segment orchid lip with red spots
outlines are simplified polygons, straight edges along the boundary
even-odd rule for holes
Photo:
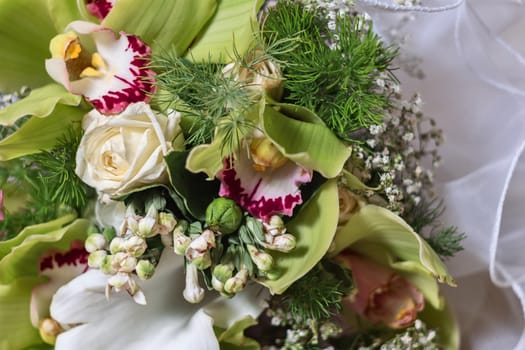
[[[155,90],[154,81],[155,72],[147,67],[151,57],[151,49],[136,36],[121,32],[119,38],[112,30],[90,22],[76,21],[69,24],[66,34],[60,34],[53,39],[50,46],[53,57],[46,60],[46,70],[53,79],[63,85],[74,94],[81,95],[101,113],[108,115],[121,113],[129,104],[139,102],[149,102]],[[96,48],[96,52],[89,52],[84,47],[83,43],[92,40]]]
[[[34,287],[31,294],[30,311],[31,309],[31,321],[34,327],[38,328],[40,319],[41,320],[49,315],[49,308],[53,295],[60,287],[79,275],[87,271],[88,267],[87,262],[88,254],[84,247],[83,241],[73,241],[68,251],[64,252],[50,251],[41,257],[39,268],[39,275],[48,277],[48,281]]]
[[[255,217],[267,221],[274,214],[292,215],[295,206],[302,203],[302,195],[299,186],[312,180],[312,171],[290,161],[276,169],[268,169],[264,171],[258,171],[254,169],[252,162],[242,150],[235,161],[231,159],[226,159],[224,169],[219,172],[218,177],[221,182],[219,195],[233,200]]]

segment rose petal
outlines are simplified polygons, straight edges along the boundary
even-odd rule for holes
[[[291,216],[295,206],[302,203],[302,199],[301,192],[299,188],[300,185],[311,181],[312,177],[312,172],[290,161],[284,165],[276,169],[268,169],[262,172],[255,170],[252,166],[252,162],[244,151],[240,151],[237,159],[231,163],[226,160],[224,169],[220,171],[217,176],[221,182],[220,195],[234,200],[243,208],[255,217],[265,220],[275,214],[282,214]]]

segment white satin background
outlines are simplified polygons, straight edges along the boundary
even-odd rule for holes
[[[441,148],[444,162],[436,173],[436,180],[447,209],[443,218],[446,223],[457,226],[469,236],[464,242],[465,250],[447,262],[451,272],[458,282],[458,288],[447,288],[445,292],[455,311],[462,333],[462,349],[485,350],[525,350],[525,150],[525,8],[525,2],[518,0],[466,0],[461,6],[443,12],[413,13],[416,18],[403,29],[410,37],[403,49],[423,59],[421,67],[427,77],[422,79],[413,78],[402,72],[396,74],[402,82],[402,89],[408,97],[414,90],[422,93],[424,113],[435,118],[445,134],[446,142]],[[362,5],[374,19],[377,31],[388,37],[388,31],[402,14],[363,5],[373,0],[363,0]],[[443,1],[426,2],[442,5]]]

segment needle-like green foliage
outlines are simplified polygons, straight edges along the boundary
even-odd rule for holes
[[[385,47],[378,36],[373,33],[370,23],[357,16],[338,17],[335,21],[335,30],[330,30],[326,19],[317,10],[305,8],[302,4],[290,1],[282,1],[269,11],[264,24],[264,33],[269,41],[297,38],[297,49],[275,58],[286,63],[283,68],[285,81],[285,101],[303,106],[312,110],[318,114],[332,131],[342,139],[349,140],[349,133],[360,128],[380,123],[385,110],[389,105],[389,96],[377,86],[377,79],[395,79],[391,72],[390,63],[397,53],[396,49]]]

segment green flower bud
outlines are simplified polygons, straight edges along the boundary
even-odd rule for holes
[[[212,261],[211,260],[211,256],[209,252],[206,252],[200,256],[196,257],[190,261],[200,270],[203,270],[211,266]]]
[[[241,223],[243,216],[241,208],[231,199],[221,197],[213,200],[206,209],[206,223],[212,230],[227,234],[231,233],[237,230]]]
[[[255,246],[251,245],[247,245],[248,251],[252,260],[261,271],[267,271],[271,269],[274,263],[273,258],[272,256],[262,251],[258,250]]]
[[[147,238],[155,236],[157,233],[156,227],[157,223],[157,221],[156,217],[150,216],[149,215],[139,220],[138,229],[137,235],[141,237]]]
[[[102,265],[107,256],[107,252],[104,250],[98,250],[89,254],[88,259],[88,265],[90,268],[94,268],[99,269]]]
[[[141,280],[145,280],[150,279],[153,275],[155,271],[155,266],[148,260],[141,260],[137,263],[136,267],[136,271],[137,275]]]
[[[177,221],[175,217],[172,213],[168,212],[162,212],[160,213],[159,214],[159,224],[161,225],[162,229],[162,233],[169,233],[173,231],[177,224]]]
[[[230,264],[220,264],[215,266],[213,270],[211,283],[214,289],[220,292],[224,292],[224,284],[228,279],[232,277],[234,268],[234,266]]]
[[[243,290],[246,285],[248,278],[248,273],[247,269],[244,268],[238,272],[237,273],[234,277],[228,279],[224,284],[224,291],[228,294],[235,294]]]
[[[271,243],[266,246],[268,249],[275,250],[287,253],[294,249],[296,245],[296,240],[294,236],[290,234],[284,234],[277,236],[273,237],[273,239]]]
[[[113,255],[107,255],[103,257],[100,265],[100,269],[104,274],[111,275],[115,274],[117,271],[113,265]]]
[[[109,247],[111,254],[115,254],[119,252],[122,252],[126,250],[125,245],[125,239],[121,237],[115,237],[110,243]]]
[[[175,230],[174,235],[174,243],[173,241],[174,252],[179,255],[184,255],[187,249],[191,242],[191,238],[183,234],[178,233],[177,234]]]
[[[137,258],[133,257],[126,253],[120,252],[113,256],[113,264],[117,271],[122,272],[129,273],[135,270],[135,269],[137,262]]]
[[[106,238],[101,234],[99,233],[93,233],[95,234],[90,234],[87,238],[84,245],[87,252],[91,253],[96,251],[105,249],[107,242]]]
[[[124,250],[132,256],[137,258],[144,254],[147,248],[147,245],[146,240],[140,237],[136,236],[131,236],[124,240],[123,246]]]

